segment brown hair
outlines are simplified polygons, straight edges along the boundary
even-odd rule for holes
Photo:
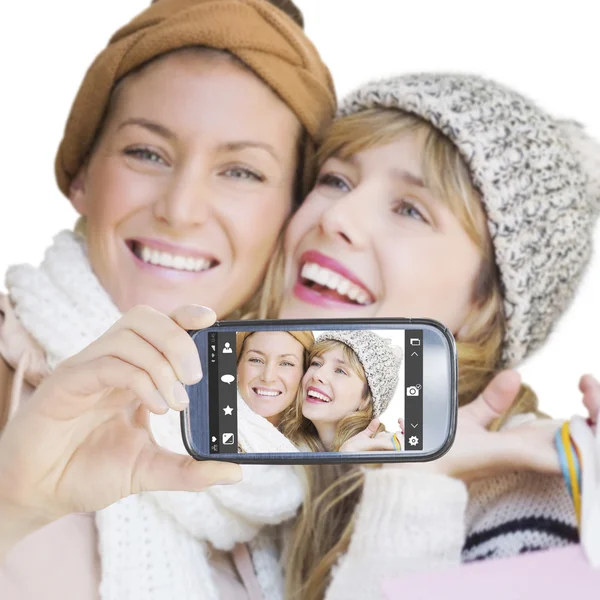
[[[277,7],[285,13],[300,27],[304,30],[304,17],[302,12],[296,5],[292,0],[266,0],[271,4]]]
[[[408,133],[415,133],[422,142],[422,162],[425,185],[450,207],[481,252],[481,268],[472,290],[473,309],[468,316],[461,339],[457,339],[459,366],[458,390],[460,406],[473,401],[484,389],[498,370],[505,325],[501,290],[490,239],[485,226],[485,215],[478,191],[472,182],[469,172],[457,148],[441,133],[419,117],[399,110],[375,108],[344,117],[334,123],[318,154],[319,167],[331,156],[347,158],[359,152],[391,142]],[[358,468],[338,465],[305,468],[307,490],[301,512],[295,524],[286,554],[286,594],[290,599],[321,600],[329,584],[333,565],[347,549],[353,532],[355,509],[361,497],[364,475]],[[264,289],[270,297],[262,297],[259,310],[271,316],[277,313],[281,296],[282,256],[280,248],[269,269]],[[530,388],[522,386],[519,401],[536,399]]]

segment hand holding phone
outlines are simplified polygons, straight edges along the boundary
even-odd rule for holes
[[[200,460],[208,458],[250,463],[377,462],[424,461],[441,456],[450,446],[454,437],[457,406],[456,351],[453,337],[441,324],[430,320],[398,319],[338,319],[334,320],[296,320],[220,322],[205,330],[190,332],[201,360],[204,376],[200,382],[187,388],[191,405],[182,415],[182,433],[188,453]],[[242,441],[244,423],[237,420],[240,414],[248,415],[248,409],[262,419],[278,435],[285,439],[285,452],[244,446]]]
[[[105,507],[130,494],[156,490],[175,490],[198,491],[216,483],[235,482],[242,476],[239,465],[212,463],[199,464],[189,457],[168,452],[155,443],[148,422],[149,413],[164,414],[170,409],[182,410],[188,399],[181,381],[192,383],[201,377],[200,365],[194,345],[187,332],[188,328],[211,326],[216,317],[212,310],[197,306],[187,306],[177,310],[170,317],[148,307],[137,307],[131,310],[101,337],[74,356],[60,364],[19,408],[0,435],[0,558],[18,539],[49,522],[72,512],[91,512]]]

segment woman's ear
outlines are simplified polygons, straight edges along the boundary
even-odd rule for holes
[[[86,178],[87,168],[85,164],[80,169],[72,181],[69,188],[69,199],[77,212],[82,216],[87,216],[86,185]]]

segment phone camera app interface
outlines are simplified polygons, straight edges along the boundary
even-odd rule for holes
[[[394,330],[346,329],[329,331],[272,330],[266,331],[211,332],[208,339],[210,452],[231,454],[245,451],[238,444],[238,407],[242,403],[276,427],[299,451],[365,452],[423,450],[423,330]],[[364,435],[369,426],[372,433]]]

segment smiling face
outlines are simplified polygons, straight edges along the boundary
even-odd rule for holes
[[[269,420],[272,424],[277,425],[284,410],[294,402],[304,371],[304,346],[291,335],[286,332],[257,332],[247,337],[238,364],[237,374],[240,394],[253,411]]]
[[[187,49],[161,58],[122,81],[114,95],[110,112],[90,159],[72,184],[71,201],[85,218],[91,267],[122,312],[142,302],[167,313],[185,303],[203,304],[214,309],[221,318],[240,306],[257,288],[283,223],[291,210],[300,126],[294,114],[260,79],[226,55]]]
[[[316,317],[427,317],[439,320],[456,334],[469,314],[482,265],[482,251],[447,202],[443,201],[432,185],[427,186],[423,163],[426,130],[412,127],[387,143],[373,146],[342,159],[333,155],[323,163],[315,187],[290,223],[285,236],[285,290],[280,318]],[[486,231],[482,213],[477,216],[478,228]]]
[[[358,360],[350,360],[352,351],[343,343],[330,341],[322,343],[324,348],[312,357],[307,370],[302,380],[302,415],[311,421],[318,429],[326,425],[336,425],[345,417],[354,412],[365,409],[369,401],[367,393],[366,378]]]

